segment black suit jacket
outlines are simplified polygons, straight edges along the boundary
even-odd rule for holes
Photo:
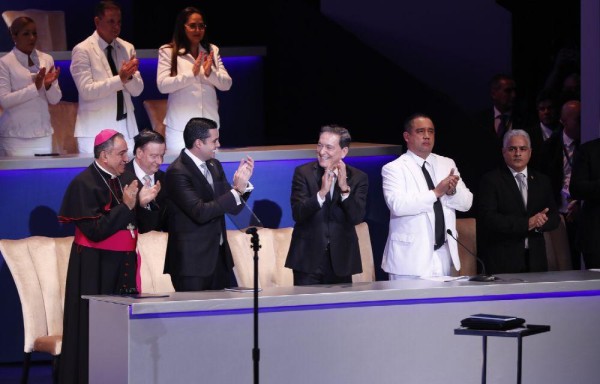
[[[161,189],[155,200],[150,203],[150,210],[139,207],[136,208],[138,214],[141,219],[139,223],[140,232],[144,233],[153,230],[164,231],[168,231],[167,210],[167,193],[165,183],[166,173],[159,169],[154,175],[155,183],[160,181]],[[144,186],[144,182],[138,178],[134,171],[133,160],[126,164],[125,169],[132,179],[138,179],[138,186],[140,189]]]
[[[575,157],[570,183],[570,192],[573,199],[583,200],[581,214],[581,241],[582,251],[585,253],[600,253],[600,143],[600,139],[596,139],[579,146],[579,149]],[[600,265],[600,260],[597,260],[598,264],[592,267],[598,268]]]
[[[220,254],[220,239],[223,235],[223,247],[228,267],[233,268],[233,261],[227,240],[224,213],[238,213],[244,206],[237,204],[221,164],[218,160],[212,159],[206,162],[213,179],[214,191],[204,176],[190,157],[182,150],[180,156],[173,161],[166,171],[166,186],[168,197],[169,236],[164,271],[174,276],[191,276],[208,277],[213,273]]]
[[[317,199],[317,193],[320,189],[324,171],[316,161],[296,167],[293,177],[291,199],[292,213],[295,223],[290,247],[285,266],[294,270],[309,273],[315,273],[320,265],[328,243],[330,244],[330,251],[334,273],[339,276],[348,276],[362,272],[360,252],[355,226],[363,221],[366,210],[366,200],[368,188],[368,176],[363,172],[353,167],[346,165],[347,173],[347,182],[351,190],[349,197],[342,202],[339,186],[335,184],[333,198],[328,194],[321,208]]]
[[[502,139],[498,137],[495,129],[494,108],[488,108],[476,115],[474,121],[474,125],[470,141],[478,144],[473,147],[477,160],[476,165],[478,169],[479,175],[494,169],[499,166],[504,164],[501,154],[502,143]],[[515,123],[511,119],[510,126],[511,128],[515,127]]]
[[[559,217],[548,177],[528,166],[528,201],[526,209],[514,177],[506,165],[484,175],[480,183],[477,216],[477,245],[478,255],[484,263],[487,273],[516,273],[522,271],[525,266],[525,238],[528,238],[529,249],[530,271],[547,271],[547,260],[543,233],[527,229],[529,217],[549,207],[548,220],[540,230],[547,231],[557,228],[559,221]]]
[[[559,132],[562,136],[562,128],[553,128],[553,132],[549,138],[545,142],[544,140],[541,126],[539,121],[536,121],[528,126],[527,131],[530,137],[532,153],[532,156],[529,165],[534,167],[539,170],[543,171],[544,164],[544,160],[547,143],[551,138]]]

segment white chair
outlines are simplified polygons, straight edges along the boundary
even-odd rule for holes
[[[293,274],[292,270],[285,268],[284,265],[291,238],[291,228],[274,229],[264,228],[258,229],[259,243],[261,247],[258,254],[259,258],[259,287],[263,288],[268,287],[289,286],[293,286]],[[243,231],[235,230],[227,230],[227,237],[234,261],[234,273],[239,286],[249,287],[253,287],[254,283],[254,265],[253,263],[254,251],[251,246],[251,236]]]
[[[175,292],[171,279],[169,274],[163,274],[164,264],[168,239],[168,233],[164,232],[152,231],[139,235],[137,247],[141,258],[141,264],[140,268],[142,291],[144,293],[164,293]]]
[[[475,255],[477,254],[476,237],[476,218],[460,218],[456,220],[456,229],[458,240],[462,244],[457,244],[460,262],[461,262],[461,270],[457,272],[452,267],[453,275],[468,276],[472,276],[477,274],[477,261]],[[451,238],[450,241],[454,241]]]
[[[22,308],[24,331],[24,358],[23,371],[21,383],[27,383],[30,361],[32,352],[43,352],[54,356],[53,373],[54,382],[57,382],[57,368],[62,346],[62,339],[65,287],[69,255],[73,237],[60,238],[56,239],[42,236],[35,236],[18,240],[0,240],[0,250],[15,282]]]
[[[559,226],[554,230],[548,232],[544,232],[544,236],[548,266],[549,271],[571,270],[572,266],[571,255],[565,221],[563,216],[559,214],[560,218]]]
[[[259,287],[274,287],[293,286],[293,271],[285,267],[285,263],[290,246],[293,227],[275,229],[261,228],[258,231],[260,245],[259,254]],[[251,236],[242,231],[236,230],[228,230],[227,236],[234,261],[234,272],[239,286],[253,287],[254,269],[253,259],[254,252],[251,246]],[[352,276],[353,283],[375,281],[375,275],[373,255],[367,222],[363,222],[355,227],[359,242],[363,272]]]
[[[2,16],[7,26],[10,27],[12,23],[17,17],[26,16],[34,20],[38,35],[38,39],[36,44],[36,48],[44,52],[59,51],[67,51],[66,26],[64,12],[57,10],[50,10],[26,9],[24,10],[8,10],[3,12]]]
[[[73,102],[61,101],[54,105],[48,105],[51,119],[51,123],[54,130],[52,138],[53,152],[61,154],[74,154],[78,153],[78,147],[77,140],[74,136],[75,125],[77,116],[78,102]]]

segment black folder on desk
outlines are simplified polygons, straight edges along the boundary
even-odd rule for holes
[[[512,316],[497,315],[489,314],[476,314],[462,320],[461,321],[461,326],[472,329],[493,330],[506,330],[516,328],[523,325],[525,323],[525,319]]]

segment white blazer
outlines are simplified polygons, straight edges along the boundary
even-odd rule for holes
[[[76,46],[72,51],[72,59],[70,70],[79,94],[79,102],[74,137],[95,137],[101,130],[109,128],[116,129],[117,99],[117,91],[122,90],[127,114],[127,130],[130,138],[134,137],[138,132],[131,96],[139,96],[145,86],[138,70],[132,79],[125,84],[122,83],[118,75],[113,76],[105,53],[100,44],[100,37],[95,31],[91,36]],[[118,71],[123,61],[127,61],[136,53],[133,45],[117,37],[114,42],[116,58],[115,63]]]
[[[405,153],[397,159],[387,164],[382,169],[384,199],[390,211],[389,232],[382,261],[382,269],[389,273],[401,275],[428,275],[431,269],[435,234],[435,227],[433,205],[436,199],[434,192],[429,190],[421,168],[411,153]],[[461,179],[458,184],[454,196],[444,195],[440,198],[443,209],[446,228],[451,230],[456,237],[456,223],[455,210],[466,211],[471,207],[473,195]],[[452,168],[456,169],[454,174],[459,174],[453,159],[432,154],[426,159],[432,166],[435,174],[431,175],[435,185],[449,174]],[[456,270],[460,270],[460,261],[456,242],[452,239],[448,244],[452,261]]]
[[[211,68],[211,73],[207,78],[201,68],[197,77],[193,75],[192,68],[195,60],[191,54],[177,57],[177,76],[170,76],[171,68],[171,55],[172,49],[166,44],[159,49],[159,56],[157,70],[157,86],[159,91],[164,94],[168,94],[167,112],[164,122],[168,128],[182,132],[190,119],[194,117],[203,117],[214,120],[220,128],[220,121],[218,111],[218,100],[216,90],[227,91],[232,87],[232,80],[224,66],[217,46],[211,44],[210,48],[214,56],[213,64]],[[204,48],[200,47],[201,51],[205,52]]]
[[[0,120],[0,137],[27,138],[35,138],[49,136],[53,133],[48,107],[48,103],[57,104],[62,96],[58,81],[54,81],[47,91],[43,85],[38,91],[32,78],[36,75],[28,69],[28,56],[16,48],[14,48],[0,59],[0,104],[4,110]],[[53,57],[35,49],[31,55],[32,60],[38,69],[44,67],[49,71],[54,65]]]

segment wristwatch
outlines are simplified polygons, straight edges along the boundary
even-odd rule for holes
[[[348,186],[346,190],[341,190],[341,194],[349,194],[351,192],[351,188]]]

